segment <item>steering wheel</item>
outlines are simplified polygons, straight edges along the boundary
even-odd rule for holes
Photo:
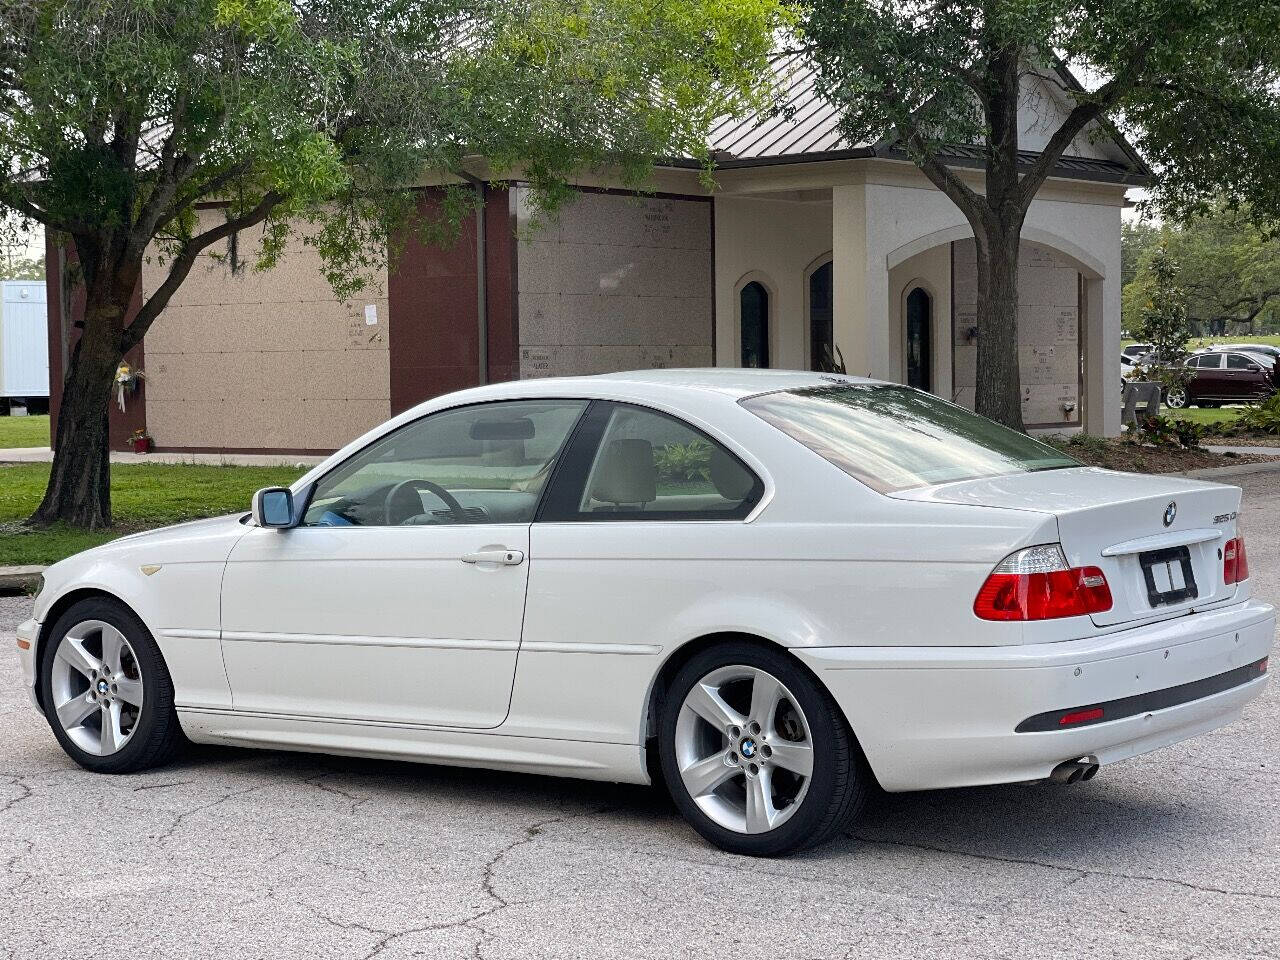
[[[467,523],[467,516],[462,506],[450,492],[437,483],[423,479],[407,479],[394,485],[386,496],[384,508],[387,525],[400,525],[410,518],[423,513],[423,506],[419,491],[426,490],[443,502],[448,509],[456,523]]]

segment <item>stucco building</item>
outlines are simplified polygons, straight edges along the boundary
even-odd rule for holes
[[[706,190],[692,161],[662,165],[647,195],[627,195],[606,179],[583,177],[576,197],[548,227],[529,230],[527,188],[518,181],[485,186],[483,217],[468,223],[449,250],[409,243],[386,274],[356,303],[335,300],[312,249],[295,243],[278,269],[262,274],[236,265],[223,249],[191,274],[131,360],[146,378],[113,414],[113,445],[145,427],[160,450],[332,451],[388,416],[429,397],[485,381],[661,366],[750,365],[812,369],[840,355],[849,373],[911,383],[963,404],[973,403],[977,343],[975,250],[971,231],[957,208],[889,144],[850,144],[841,139],[834,110],[813,95],[808,74],[798,69],[791,85],[792,113],[723,124],[714,133],[716,190]],[[1023,234],[1020,287],[1020,355],[1026,423],[1040,428],[1114,434],[1119,430],[1120,228],[1126,190],[1148,174],[1134,150],[1112,131],[1091,128],[1073,145],[1031,206]],[[50,373],[59,384],[77,309],[56,249],[49,250]],[[1047,139],[1064,104],[1054,83],[1031,84],[1021,138],[1029,160]],[[980,186],[980,151],[956,148],[952,166]],[[438,199],[438,188],[425,185],[421,201],[425,214]],[[148,268],[144,296],[162,279],[158,268]]]

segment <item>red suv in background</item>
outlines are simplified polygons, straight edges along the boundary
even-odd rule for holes
[[[1231,351],[1216,351],[1197,354],[1187,359],[1185,365],[1191,375],[1185,385],[1169,389],[1164,400],[1168,407],[1178,409],[1193,405],[1209,407],[1228,403],[1257,402],[1270,396],[1277,388],[1274,359],[1266,355]]]

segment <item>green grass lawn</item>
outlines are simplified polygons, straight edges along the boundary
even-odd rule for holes
[[[1227,423],[1235,420],[1244,411],[1245,407],[1211,408],[1196,407],[1179,410],[1165,409],[1161,411],[1172,418],[1186,420],[1206,425],[1212,424]]]
[[[1257,343],[1280,347],[1280,335],[1259,335],[1255,336],[1242,336],[1238,337],[1226,336],[1195,338],[1189,341],[1189,348],[1193,350],[1219,343]]]
[[[0,565],[49,564],[80,551],[129,533],[189,520],[247,510],[253,491],[266,486],[291,484],[303,471],[297,468],[169,464],[116,465],[112,466],[112,506],[116,526],[106,531],[86,531],[62,527],[31,531],[20,523],[36,509],[43,495],[50,469],[49,464],[0,464]]]
[[[1192,351],[1220,343],[1242,344],[1249,343],[1265,344],[1280,347],[1280,335],[1256,335],[1252,336],[1224,336],[1191,338],[1187,344],[1187,350]],[[1136,342],[1134,339],[1126,338],[1121,341],[1122,348]]]
[[[37,416],[0,416],[0,448],[41,447],[48,448],[50,443],[49,422],[49,415]]]

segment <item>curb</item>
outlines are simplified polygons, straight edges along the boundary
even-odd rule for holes
[[[1280,460],[1230,465],[1222,467],[1215,467],[1165,474],[1167,476],[1178,476],[1195,479],[1202,478],[1228,477],[1256,473],[1269,473],[1280,472]]]
[[[26,593],[33,592],[37,586],[41,575],[48,568],[45,566],[32,565],[28,566],[0,566],[0,594],[9,593]]]

